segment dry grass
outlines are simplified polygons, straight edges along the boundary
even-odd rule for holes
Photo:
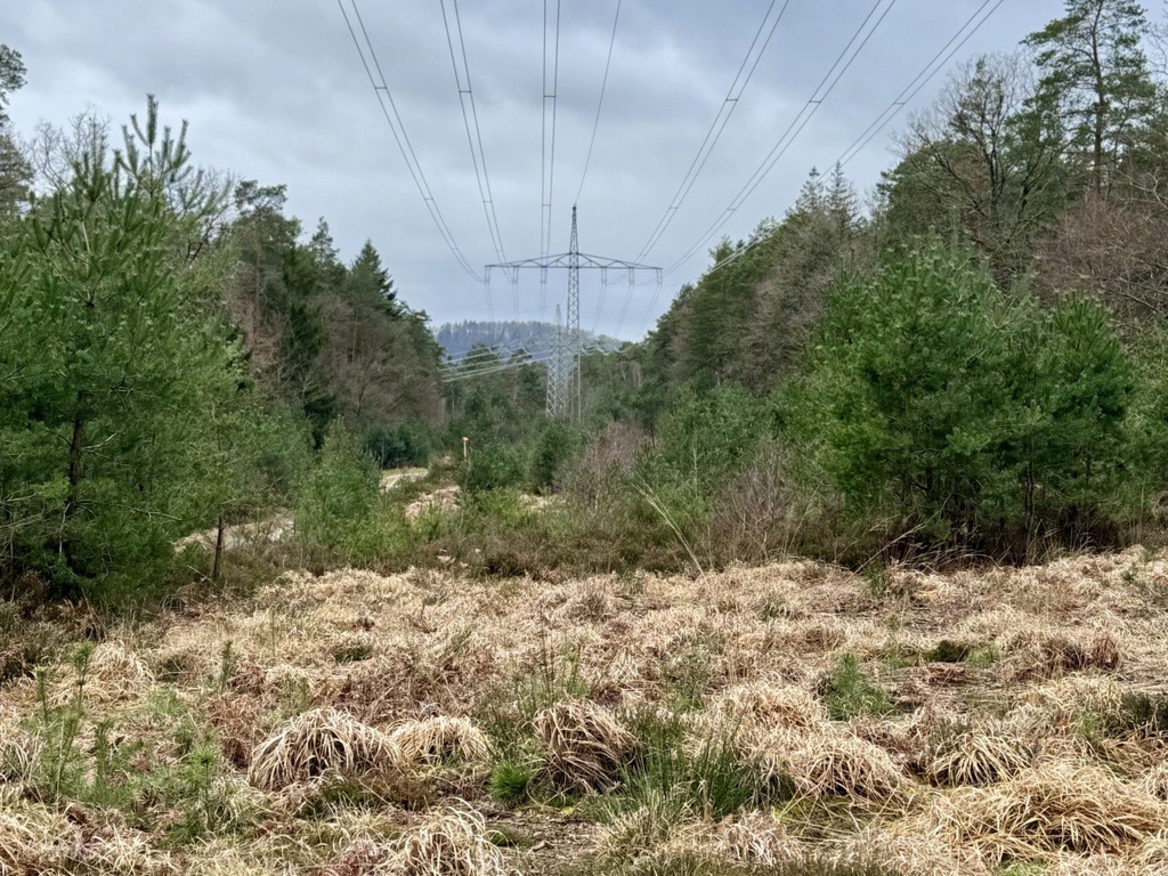
[[[1164,825],[1168,812],[1162,803],[1135,785],[1124,783],[1100,768],[1079,763],[1057,761],[1038,764],[1013,779],[984,788],[964,788],[937,800],[930,813],[939,835],[958,845],[973,845],[991,860],[1051,860],[1054,853],[1065,851],[1081,854],[1122,853],[1146,841]]]
[[[884,805],[898,802],[906,788],[906,778],[887,752],[875,745],[849,733],[825,729],[800,736],[797,743],[787,753],[785,759],[789,775],[800,794],[816,799],[845,798],[864,804]]]
[[[878,826],[868,828],[841,840],[835,846],[831,859],[841,864],[860,863],[881,865],[899,876],[992,876],[1000,871],[982,858],[973,847],[952,845],[935,836],[908,835]]]
[[[219,744],[224,759],[205,791],[215,807],[241,799],[257,811],[239,831],[178,848],[167,832],[200,797],[150,803],[150,831],[132,832],[113,810],[74,801],[67,810],[19,795],[55,738],[43,731],[34,681],[13,678],[0,691],[0,872],[191,872],[226,876],[442,872],[450,849],[474,849],[455,872],[498,872],[502,866],[555,876],[571,861],[600,850],[598,826],[578,823],[599,805],[586,799],[572,815],[549,807],[508,808],[489,797],[500,766],[513,770],[502,779],[536,789],[515,799],[541,799],[541,778],[565,792],[620,796],[602,846],[625,873],[637,846],[747,869],[782,866],[782,860],[875,861],[904,876],[982,876],[1007,859],[1043,862],[1048,874],[1168,873],[1168,743],[1155,729],[1133,726],[1125,705],[1136,691],[1159,695],[1168,672],[1167,560],[1136,549],[1109,556],[1073,557],[1036,568],[971,569],[947,575],[894,567],[888,597],[877,599],[861,576],[812,562],[731,568],[699,579],[597,576],[583,580],[483,582],[466,579],[455,569],[389,576],[354,570],[288,574],[243,603],[188,604],[142,629],[117,633],[94,650],[83,692],[84,714],[75,746],[91,779],[98,723],[125,762],[113,770],[185,780],[191,742]],[[636,798],[618,784],[627,767],[638,769],[638,740],[618,716],[657,715],[687,752],[709,738],[734,738],[732,754],[796,796],[780,823],[748,801],[719,823],[667,791]],[[864,677],[889,693],[898,711],[827,721],[820,684],[850,654]],[[72,702],[77,682],[67,661],[50,668],[50,706]],[[940,640],[976,644],[977,656],[942,665],[927,656]],[[496,849],[482,840],[514,828],[516,846]],[[233,793],[247,775],[254,786],[248,796]],[[452,812],[443,792],[469,800]]]
[[[988,721],[981,725],[953,734],[938,744],[925,770],[926,777],[935,784],[953,787],[985,785],[1015,776],[1031,764],[1036,754],[1034,740],[1023,737],[997,721]]]
[[[677,854],[695,854],[738,865],[756,867],[772,867],[800,860],[806,851],[806,845],[793,836],[771,813],[749,812],[739,817],[727,819],[721,822],[695,821],[681,826],[666,845],[666,849]]]
[[[622,725],[610,711],[588,700],[571,699],[561,701],[539,712],[534,718],[533,729],[544,751],[543,772],[554,785],[563,789],[584,792],[603,792],[616,786],[623,768],[633,758],[637,745],[637,738]]]
[[[491,752],[490,741],[486,734],[467,718],[437,717],[407,722],[394,729],[389,735],[389,741],[395,745],[405,759],[420,766],[437,766],[445,764],[460,764],[475,767],[482,767],[488,763]]]
[[[1122,664],[1122,655],[1118,644],[1112,635],[1106,632],[1073,630],[1035,631],[1027,630],[1009,638],[1004,649],[1008,654],[1007,664],[1015,680],[1056,677],[1068,672],[1078,672],[1086,670],[1115,671]]]
[[[401,837],[387,872],[404,876],[501,876],[508,871],[501,851],[488,840],[484,818],[470,807],[456,807],[430,812]]]
[[[805,689],[789,684],[776,684],[763,681],[750,681],[731,686],[713,699],[708,709],[709,715],[720,724],[740,721],[762,728],[785,728],[812,729],[827,719],[822,702]]]
[[[6,805],[0,809],[0,874],[18,874],[30,871],[35,872],[36,863],[44,864],[47,857],[51,860],[53,840],[60,835],[59,827],[50,825],[26,812],[11,808],[11,801],[0,798]]]
[[[370,781],[374,785],[396,785],[404,779],[405,764],[401,751],[384,733],[357,721],[344,712],[326,708],[311,710],[292,719],[281,730],[258,745],[251,754],[248,778],[255,787],[276,793],[291,785],[335,773],[349,779]]]
[[[394,863],[394,850],[387,844],[368,839],[360,839],[347,846],[337,857],[320,868],[315,876],[376,876],[390,871]]]

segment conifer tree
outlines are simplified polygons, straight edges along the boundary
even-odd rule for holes
[[[1096,195],[1105,194],[1111,183],[1111,172],[1122,153],[1155,110],[1155,89],[1141,44],[1150,31],[1142,4],[1133,0],[1066,0],[1066,15],[1049,23],[1045,28],[1029,35],[1023,43],[1037,51],[1036,60],[1042,75],[1033,108],[1054,113],[1063,121],[1070,148],[1084,156],[1091,189]]]

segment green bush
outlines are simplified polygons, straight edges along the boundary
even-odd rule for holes
[[[467,461],[463,466],[459,474],[459,484],[462,490],[472,494],[502,489],[523,487],[525,481],[526,469],[524,448],[520,445],[496,443],[473,448]]]
[[[656,483],[666,480],[693,484],[704,494],[710,495],[729,478],[747,466],[753,459],[762,437],[769,433],[770,418],[768,405],[737,384],[725,384],[702,394],[688,388],[662,421],[656,450],[647,456],[648,469],[644,472]]]
[[[381,469],[426,465],[433,450],[433,441],[431,435],[417,423],[407,423],[390,428],[384,427],[376,428],[366,434],[363,444],[365,451]]]
[[[315,465],[306,477],[299,494],[295,511],[295,526],[297,538],[330,547],[341,547],[361,536],[362,527],[370,527],[379,498],[378,474],[371,458],[362,451],[354,435],[340,424],[334,424],[328,433]]]
[[[574,432],[562,422],[550,419],[544,426],[536,438],[529,469],[529,484],[537,492],[558,492],[567,472],[568,464],[575,452],[579,442]]]
[[[798,454],[813,460],[826,486],[846,496],[847,510],[865,531],[882,524],[903,544],[952,545],[1022,555],[1040,538],[1076,542],[1105,534],[1111,522],[1122,518],[1135,452],[1124,423],[1134,390],[1133,370],[1104,310],[1085,300],[1066,300],[1052,311],[1044,311],[1023,293],[1008,298],[965,255],[935,245],[895,256],[875,278],[853,278],[835,289],[818,332],[808,372],[782,389],[776,402],[784,431]]]
[[[624,778],[624,795],[616,804],[615,812],[630,812],[656,801],[669,800],[676,804],[682,813],[719,820],[734,814],[753,802],[759,804],[772,803],[788,796],[792,788],[770,788],[755,763],[740,757],[736,743],[736,727],[727,728],[722,734],[712,734],[697,746],[687,745],[683,721],[679,714],[663,714],[654,710],[628,715],[627,722],[640,741],[640,752]]]

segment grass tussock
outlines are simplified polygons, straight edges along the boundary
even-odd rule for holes
[[[676,855],[688,854],[700,855],[746,868],[778,867],[802,861],[806,853],[806,846],[769,812],[753,811],[720,822],[694,821],[682,826],[664,847]]]
[[[399,876],[505,876],[507,869],[502,852],[489,841],[485,820],[479,813],[465,806],[432,811],[402,835],[386,872]]]
[[[603,574],[587,579],[477,579],[457,565],[402,574],[347,570],[290,573],[240,601],[190,602],[140,627],[113,626],[96,646],[79,634],[0,684],[0,873],[190,873],[231,876],[489,873],[693,876],[1087,876],[1159,876],[1168,871],[1167,675],[1168,615],[1149,599],[1149,582],[1168,581],[1168,558],[1137,550],[1114,556],[1070,557],[1042,567],[890,573],[889,593],[877,596],[862,576],[812,562],[736,567],[701,577]]]
[[[533,726],[534,732],[544,751],[543,774],[557,788],[585,793],[609,791],[618,784],[624,769],[632,759],[637,747],[637,739],[609,710],[590,701],[581,699],[562,700],[535,715]]]
[[[776,684],[763,681],[752,681],[738,684],[727,689],[711,702],[708,712],[717,723],[743,722],[763,728],[811,729],[827,718],[822,704],[812,693],[798,686],[787,684]]]
[[[925,769],[927,779],[937,785],[953,787],[986,785],[1016,776],[1033,762],[1036,753],[1034,742],[1023,737],[998,721],[987,721],[982,725],[951,733],[937,745]]]
[[[295,784],[333,773],[355,780],[369,779],[377,783],[397,783],[403,779],[405,762],[400,749],[381,731],[357,721],[345,712],[330,708],[310,710],[295,717],[276,733],[259,744],[251,754],[248,780],[262,790],[276,792]]]
[[[963,788],[947,797],[939,798],[932,810],[938,835],[958,845],[972,845],[992,860],[1050,860],[1055,853],[1070,852],[1081,854],[1122,853],[1148,840],[1164,825],[1168,811],[1161,802],[1134,784],[1124,783],[1098,767],[1073,762],[1055,761],[1034,766],[1011,780],[982,788]]]
[[[409,721],[395,728],[389,735],[389,741],[408,762],[421,766],[434,767],[445,765],[463,765],[478,769],[490,762],[491,746],[488,736],[472,722],[465,718],[438,716],[415,721]]]
[[[1006,645],[1008,670],[1013,680],[1054,678],[1067,673],[1088,671],[1113,672],[1121,666],[1123,657],[1119,644],[1110,633],[1085,631],[1036,631],[1026,630],[1013,637]]]
[[[391,872],[394,859],[393,848],[387,844],[369,839],[358,839],[350,844],[332,860],[328,862],[318,870],[316,876],[374,876]]]
[[[819,732],[802,735],[787,751],[784,758],[789,775],[799,794],[815,799],[846,798],[861,804],[886,805],[898,801],[906,789],[905,775],[885,750],[852,734],[824,729]]]

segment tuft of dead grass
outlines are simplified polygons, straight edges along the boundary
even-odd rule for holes
[[[1161,762],[1145,774],[1141,783],[1142,790],[1162,801],[1168,801],[1168,762]]]
[[[907,778],[885,750],[847,730],[839,730],[833,725],[825,722],[809,730],[780,729],[745,739],[744,753],[757,761],[766,781],[778,785],[790,780],[799,795],[818,800],[836,797],[848,798],[857,805],[898,803],[907,787]]]
[[[991,876],[998,871],[980,857],[975,848],[950,845],[935,836],[906,835],[880,826],[872,826],[841,840],[836,844],[831,857],[841,869],[849,865],[876,865],[900,876]]]
[[[821,701],[810,692],[800,687],[788,684],[776,684],[764,681],[750,681],[731,686],[717,696],[710,704],[708,712],[712,719],[720,723],[740,721],[765,729],[784,728],[811,729],[827,718]]]
[[[1063,629],[1047,630],[1025,629],[1010,637],[1005,644],[1004,652],[1008,655],[1005,668],[1013,680],[1043,679],[1057,677],[1066,673],[1093,670],[1112,673],[1122,664],[1122,653],[1116,640],[1109,632],[1101,632]]]
[[[490,742],[486,734],[466,718],[439,716],[415,721],[409,721],[399,726],[389,734],[389,741],[396,746],[406,760],[417,765],[433,767],[451,763],[478,767],[486,766],[491,754]]]
[[[787,760],[790,776],[799,792],[813,798],[843,797],[860,802],[883,804],[894,801],[905,789],[905,777],[886,751],[873,744],[850,734],[834,733],[809,734],[789,753]]]
[[[25,812],[10,808],[6,805],[0,812],[0,874],[17,874],[27,872],[38,872],[53,856],[52,842],[57,832],[49,825]],[[10,803],[0,797],[0,802]]]
[[[537,713],[532,727],[544,751],[543,773],[556,787],[584,792],[602,792],[616,786],[623,768],[632,758],[637,747],[637,739],[609,710],[591,701],[580,699],[567,699]]]
[[[1034,741],[1023,737],[998,721],[988,721],[984,724],[951,734],[937,745],[925,770],[926,777],[935,784],[951,787],[985,785],[1015,776],[1032,763],[1036,753]]]
[[[803,844],[789,833],[770,812],[750,811],[714,824],[704,820],[688,830],[680,831],[678,838],[667,845],[670,850],[698,854],[735,864],[756,867],[776,867],[801,860],[805,852]]]
[[[507,870],[502,852],[488,840],[485,820],[481,814],[467,807],[450,807],[430,812],[401,836],[387,872],[402,876],[503,876]]]
[[[1166,809],[1163,804],[1137,786],[1122,782],[1098,767],[1070,761],[1052,761],[1033,766],[1013,779],[983,788],[964,788],[936,800],[930,814],[938,834],[956,845],[973,845],[995,862],[1007,859],[1030,860],[1050,860],[1060,850],[1088,854],[1122,852],[1147,840],[1165,824]]]
[[[378,876],[388,871],[394,862],[394,851],[389,845],[369,839],[358,839],[350,844],[332,860],[318,870],[316,876]]]
[[[252,785],[274,793],[294,784],[332,773],[355,779],[371,778],[378,784],[387,783],[392,786],[404,779],[405,761],[399,748],[381,731],[357,721],[346,713],[329,707],[306,712],[292,719],[279,731],[257,745],[251,754],[248,778]]]

